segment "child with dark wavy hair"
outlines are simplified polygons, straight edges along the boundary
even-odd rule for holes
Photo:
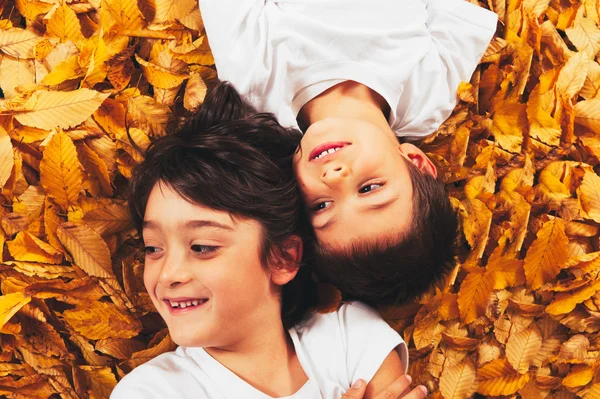
[[[360,303],[345,303],[336,312],[325,314],[309,312],[315,298],[310,269],[302,261],[304,230],[301,225],[302,204],[293,174],[291,159],[301,138],[299,131],[282,128],[271,114],[259,114],[244,102],[229,84],[221,84],[208,94],[198,114],[178,132],[155,141],[147,151],[145,159],[135,170],[130,182],[129,203],[133,219],[143,238],[145,249],[144,284],[155,307],[167,324],[171,338],[179,347],[139,366],[121,380],[111,395],[111,399],[220,398],[242,398],[339,399],[351,389],[367,398],[393,398],[422,399],[426,394],[425,387],[409,388],[410,378],[403,376],[408,367],[408,351],[402,338],[384,322],[374,310]]]
[[[408,142],[433,133],[451,113],[456,103],[456,91],[460,82],[469,80],[496,30],[497,15],[466,0],[199,0],[200,8],[220,80],[228,81],[260,111],[273,112],[283,126],[301,127],[305,132],[294,160],[295,171],[318,241],[315,262],[318,271],[351,298],[357,298],[372,305],[399,304],[419,295],[454,265],[457,218],[431,160],[419,148]]]

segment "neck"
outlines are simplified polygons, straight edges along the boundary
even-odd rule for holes
[[[353,81],[346,81],[332,87],[310,101],[302,107],[298,116],[299,125],[306,128],[320,120],[333,117],[339,118],[358,119],[368,121],[394,136],[387,119],[390,109],[388,104],[383,97],[366,86]]]
[[[290,396],[297,392],[308,379],[298,360],[293,343],[287,332],[282,326],[280,317],[275,321],[269,324],[263,319],[259,326],[253,329],[256,333],[252,334],[246,332],[242,340],[226,347],[214,348],[204,348],[207,352],[224,366],[255,388],[272,397],[279,397]]]

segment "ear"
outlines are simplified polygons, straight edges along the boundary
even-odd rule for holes
[[[301,238],[294,235],[285,240],[281,247],[277,249],[271,254],[271,258],[269,263],[271,274],[271,279],[274,284],[279,285],[285,285],[295,277],[298,271],[302,259],[303,249],[303,244]]]
[[[422,172],[432,175],[435,178],[437,178],[437,170],[435,166],[432,162],[427,156],[424,152],[414,145],[409,143],[403,143],[398,146],[400,152]]]

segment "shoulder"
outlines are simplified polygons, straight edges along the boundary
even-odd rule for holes
[[[190,374],[188,373],[190,362],[179,350],[162,354],[137,367],[124,377],[119,382],[111,394],[110,399],[147,399],[182,398],[186,397],[185,393],[181,391],[181,387],[190,384]],[[196,398],[202,399],[205,397],[196,395]]]

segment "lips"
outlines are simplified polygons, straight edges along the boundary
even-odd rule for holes
[[[351,144],[347,142],[329,142],[320,145],[314,148],[311,152],[309,156],[309,161],[314,161],[318,156],[320,160],[321,159],[330,155],[335,152],[330,151],[336,149],[341,149],[346,146]],[[329,151],[330,153],[326,154],[324,153]]]

